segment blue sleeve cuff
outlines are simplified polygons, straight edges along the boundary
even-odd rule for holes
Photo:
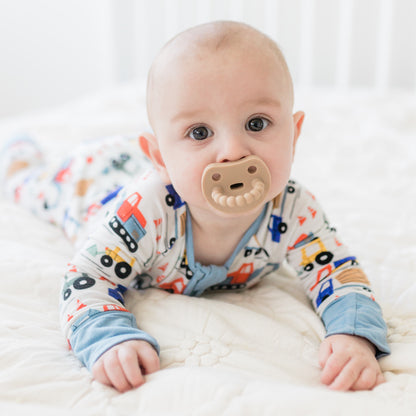
[[[364,295],[356,293],[351,293],[341,297],[329,305],[324,311],[322,315],[322,319],[327,331],[327,336],[338,334],[346,334],[359,336],[368,339],[376,348],[376,358],[380,358],[391,353],[387,341],[387,327],[383,319],[381,309],[376,302]]]
[[[135,317],[131,313],[118,311],[113,311],[103,312],[90,310],[89,313],[79,318],[72,326],[72,334],[69,341],[75,354],[86,367],[90,370],[98,358],[105,352],[112,347],[122,342],[135,339],[148,341],[159,354],[160,350],[158,343],[155,339],[145,332],[137,328]]]

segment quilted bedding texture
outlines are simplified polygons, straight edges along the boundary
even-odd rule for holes
[[[144,329],[156,337],[161,345],[161,371],[149,376],[144,387],[122,394],[95,382],[69,350],[58,325],[58,299],[61,277],[74,250],[59,230],[6,201],[0,200],[0,414],[5,415],[41,414],[46,415],[271,415],[416,414],[416,220],[416,98],[400,92],[379,96],[363,91],[345,94],[317,90],[299,93],[296,108],[305,110],[307,116],[294,163],[293,177],[309,187],[320,201],[345,242],[356,252],[371,281],[388,324],[392,354],[380,360],[387,382],[370,392],[342,393],[330,391],[319,383],[320,372],[317,357],[324,330],[292,271],[284,269],[266,278],[262,283],[247,291],[190,298],[157,290],[128,291],[127,304]],[[53,157],[73,147],[75,142],[88,138],[114,134],[135,134],[146,126],[142,88],[130,87],[107,92],[48,112],[2,121],[0,125],[0,146],[15,133],[26,132],[39,140],[48,154]]]

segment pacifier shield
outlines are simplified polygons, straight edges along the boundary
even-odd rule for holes
[[[249,156],[234,162],[212,163],[206,167],[203,173],[201,182],[203,195],[209,204],[216,209],[224,213],[241,213],[248,212],[263,204],[270,188],[271,177],[269,170],[263,160],[256,156]]]

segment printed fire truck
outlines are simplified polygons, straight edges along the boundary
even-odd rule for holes
[[[130,252],[134,252],[139,248],[137,243],[146,233],[145,229],[146,224],[146,220],[141,212],[138,208],[138,206],[142,198],[141,195],[136,192],[131,195],[120,205],[116,214],[110,221],[109,224],[111,228],[126,244]]]
[[[227,275],[227,280],[222,283],[212,286],[208,289],[212,291],[223,290],[237,290],[245,288],[247,286],[247,282],[252,275],[254,270],[254,266],[253,263],[244,263],[238,270],[234,272]]]
[[[245,263],[235,272],[227,275],[227,278],[231,278],[231,284],[234,285],[236,284],[239,285],[243,283],[246,283],[250,276],[253,272],[254,271],[254,267],[253,263]]]
[[[185,286],[183,278],[178,278],[174,280],[175,281],[160,284],[159,287],[160,288],[170,293],[181,294],[184,290],[186,286]]]
[[[111,267],[113,264],[113,262],[116,262],[115,269],[115,275],[121,279],[124,279],[128,277],[132,271],[132,267],[135,261],[133,257],[129,264],[118,254],[121,249],[117,246],[115,250],[111,250],[106,247],[106,254],[102,256],[100,260],[102,265],[106,267]]]

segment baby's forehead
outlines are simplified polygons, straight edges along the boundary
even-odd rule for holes
[[[220,60],[225,54],[229,54],[241,52],[243,56],[255,52],[269,57],[286,69],[286,64],[282,53],[274,41],[252,27],[242,24],[231,22],[217,22],[215,23],[198,26],[181,33],[167,43],[156,58],[152,67],[151,72],[160,74],[169,70],[169,64],[180,62],[190,57],[194,58],[208,56],[214,59],[216,58]]]
[[[278,78],[282,80],[288,91],[289,100],[293,102],[293,89],[291,77],[285,60],[282,53],[276,43],[265,35],[250,26],[243,24],[231,22],[216,22],[211,24],[201,25],[181,33],[167,43],[156,58],[149,73],[147,91],[147,106],[149,118],[151,119],[155,104],[167,91],[160,91],[162,86],[170,85],[175,74],[185,76],[191,74],[196,67],[191,63],[200,62],[205,59],[218,60],[220,67],[223,59],[235,59],[236,65],[243,64],[249,55],[261,57],[262,65],[266,65],[273,70]]]

